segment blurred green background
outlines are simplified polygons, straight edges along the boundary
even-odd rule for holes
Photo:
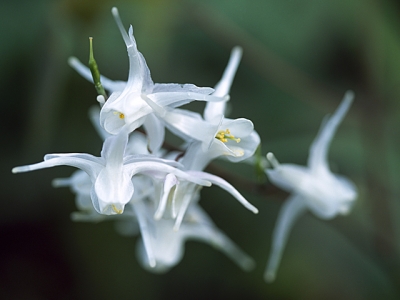
[[[0,211],[0,299],[355,299],[400,299],[400,266],[399,252],[400,230],[400,142],[400,6],[397,1],[351,0],[284,0],[206,0],[202,1],[168,0],[92,1],[66,0],[0,1],[0,37],[1,135],[2,205]],[[275,283],[266,285],[262,277],[269,253],[272,231],[280,206],[288,195],[282,192],[260,195],[239,184],[238,188],[261,212],[257,215],[248,212],[229,195],[217,188],[203,189],[201,204],[221,229],[257,261],[257,266],[253,272],[243,272],[225,256],[208,245],[195,242],[187,242],[185,256],[180,264],[164,275],[154,275],[143,270],[136,261],[136,239],[117,236],[112,223],[91,224],[71,222],[69,215],[75,210],[74,195],[67,189],[53,189],[51,183],[52,178],[70,176],[72,168],[63,167],[16,175],[11,174],[12,167],[41,161],[45,153],[74,152],[100,153],[101,142],[87,118],[88,108],[97,102],[95,88],[68,66],[67,57],[74,55],[84,62],[88,59],[88,36],[94,37],[95,56],[102,73],[112,79],[126,80],[128,69],[126,49],[110,12],[112,6],[118,6],[125,27],[132,23],[139,50],[144,54],[155,82],[193,83],[199,86],[214,86],[224,70],[232,47],[239,44],[245,51],[231,91],[231,118],[244,117],[252,120],[262,139],[262,154],[272,150],[281,162],[306,163],[309,147],[317,132],[324,115],[332,113],[348,88],[356,92],[355,102],[333,140],[329,156],[332,170],[351,178],[359,188],[359,197],[350,215],[325,222],[307,213],[296,223],[289,239]],[[218,164],[239,177],[231,179],[239,183],[243,177],[256,179],[250,166]],[[202,104],[194,104],[191,109],[202,110]]]

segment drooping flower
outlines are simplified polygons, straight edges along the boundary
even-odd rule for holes
[[[265,280],[269,282],[275,280],[276,273],[282,253],[292,226],[296,219],[305,211],[309,210],[321,219],[331,219],[340,214],[348,214],[357,196],[357,191],[355,185],[348,179],[339,175],[334,174],[330,171],[327,159],[328,148],[338,126],[344,117],[350,106],[353,100],[354,96],[353,92],[348,91],[335,113],[324,122],[317,136],[311,146],[309,156],[307,167],[300,166],[292,164],[280,164],[271,152],[267,154],[267,158],[274,168],[265,170],[272,183],[291,193],[290,197],[286,201],[281,209],[273,234],[272,248],[270,254],[269,261],[264,276]]]
[[[127,126],[129,133],[144,124],[146,131],[152,131],[149,135],[150,140],[152,141],[150,145],[153,151],[160,146],[164,137],[164,129],[153,116],[149,116],[152,112],[152,108],[148,105],[144,99],[147,98],[161,106],[176,107],[190,102],[194,100],[207,101],[225,101],[227,98],[210,95],[215,89],[198,87],[192,84],[154,84],[150,76],[150,72],[143,56],[138,50],[134,36],[132,25],[127,33],[124,28],[116,7],[113,7],[112,13],[119,28],[127,48],[129,60],[129,72],[128,81],[125,83],[121,81],[112,81],[101,75],[101,80],[104,88],[112,92],[110,96],[103,106],[100,115],[100,122],[107,132],[115,135],[122,127]],[[92,81],[90,70],[85,67],[75,58],[71,58],[68,63],[87,79]]]
[[[136,174],[142,174],[150,176],[161,177],[171,173],[177,176],[201,185],[209,186],[211,183],[191,175],[179,169],[178,163],[147,155],[125,155],[125,151],[128,140],[128,132],[123,128],[117,135],[107,137],[103,145],[101,156],[97,157],[89,154],[76,153],[66,154],[49,154],[44,157],[44,161],[36,164],[18,167],[13,168],[12,173],[24,172],[61,165],[66,165],[76,167],[86,172],[89,176],[92,184],[91,191],[91,199],[94,207],[98,213],[109,215],[122,213],[126,204],[131,200],[134,192],[134,186],[132,182],[132,177]]]
[[[206,242],[223,252],[241,267],[245,270],[250,270],[254,265],[253,260],[233,243],[228,237],[217,228],[203,210],[196,204],[191,204],[179,230],[179,231],[174,230],[174,221],[171,219],[164,219],[156,220],[153,218],[154,210],[151,203],[141,202],[131,202],[141,230],[141,238],[138,245],[138,255],[139,261],[144,267],[150,271],[159,273],[167,271],[178,263],[182,259],[184,251],[184,245],[186,240],[196,240]]]

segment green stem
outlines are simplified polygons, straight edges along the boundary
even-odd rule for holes
[[[107,95],[101,83],[100,77],[100,73],[96,62],[94,58],[93,51],[93,47],[92,42],[93,38],[89,36],[90,46],[89,65],[90,70],[92,75],[94,84],[97,92],[98,92],[98,94],[103,96],[106,101],[107,99]]]

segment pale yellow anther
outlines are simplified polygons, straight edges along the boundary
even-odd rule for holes
[[[227,143],[228,141],[228,139],[236,141],[238,143],[242,140],[239,138],[235,138],[235,136],[231,134],[229,129],[224,130],[220,130],[216,135],[215,138],[223,142],[223,143]]]
[[[116,212],[118,214],[122,214],[123,212],[123,210],[121,209],[117,209],[117,208],[113,203],[111,206],[114,212]]]

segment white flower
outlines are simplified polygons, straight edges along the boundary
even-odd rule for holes
[[[279,164],[272,153],[267,153],[267,157],[274,169],[267,169],[266,172],[271,182],[285,190],[292,193],[281,209],[273,235],[273,242],[268,264],[264,275],[266,281],[273,282],[278,267],[282,252],[287,240],[291,227],[299,215],[308,209],[317,216],[323,219],[330,219],[339,214],[347,214],[350,210],[357,196],[357,190],[353,183],[346,178],[332,173],[329,168],[327,157],[328,147],[338,126],[348,110],[354,97],[353,92],[348,91],[345,96],[342,102],[334,114],[322,124],[321,128],[310,149],[308,167],[305,167],[292,164]]]
[[[236,120],[224,118],[226,102],[207,102],[203,119],[199,114],[181,109],[174,109],[170,107],[162,107],[152,100],[147,98],[145,101],[152,107],[154,112],[166,125],[173,133],[182,138],[187,142],[192,142],[192,145],[187,149],[184,160],[187,169],[201,170],[213,159],[220,156],[224,156],[229,160],[235,162],[241,161],[253,155],[260,142],[260,138],[254,130],[254,124],[249,120],[244,118],[234,119]],[[230,59],[222,77],[220,81],[216,86],[213,96],[223,97],[227,97],[237,68],[240,61],[242,51],[240,47],[235,47],[232,51]]]
[[[251,269],[254,265],[253,260],[239,248],[215,226],[206,214],[199,206],[195,204],[190,206],[179,231],[174,230],[174,221],[170,219],[164,219],[156,220],[153,218],[154,210],[150,203],[143,202],[133,202],[132,204],[140,226],[141,232],[141,239],[138,245],[138,252],[139,262],[148,270],[159,273],[167,271],[178,263],[182,259],[184,251],[184,244],[186,240],[196,240],[203,241],[222,251],[236,262],[239,266],[245,270]]]
[[[49,154],[44,157],[44,161],[36,164],[18,167],[13,168],[12,173],[24,172],[61,165],[66,165],[76,167],[86,172],[89,176],[92,184],[91,193],[91,197],[93,205],[97,212],[108,215],[113,214],[122,214],[125,204],[131,200],[134,192],[134,187],[132,181],[132,177],[136,174],[143,174],[155,177],[163,177],[167,174],[171,173],[180,178],[191,181],[201,185],[209,186],[211,183],[196,177],[176,168],[179,164],[175,162],[165,160],[147,155],[125,155],[125,151],[128,140],[128,132],[123,128],[118,135],[108,137],[104,142],[101,157],[96,157],[92,155],[79,153],[63,154]]]
[[[103,105],[100,115],[100,122],[107,132],[115,134],[126,125],[130,132],[144,124],[146,131],[150,131],[149,136],[152,141],[150,146],[152,150],[156,150],[161,144],[164,137],[164,129],[155,118],[154,116],[149,116],[152,112],[152,108],[146,103],[145,98],[149,99],[162,107],[166,106],[175,107],[188,103],[194,100],[209,101],[223,101],[228,99],[210,95],[214,90],[211,88],[200,88],[192,84],[154,84],[150,76],[150,72],[143,56],[138,50],[131,26],[127,35],[119,16],[118,11],[114,6],[112,13],[119,28],[127,48],[129,60],[129,74],[127,82],[118,81],[114,82],[101,75],[101,80],[104,88],[112,92],[109,98]],[[92,80],[89,70],[85,67],[74,57],[69,60],[70,65],[88,80]]]

